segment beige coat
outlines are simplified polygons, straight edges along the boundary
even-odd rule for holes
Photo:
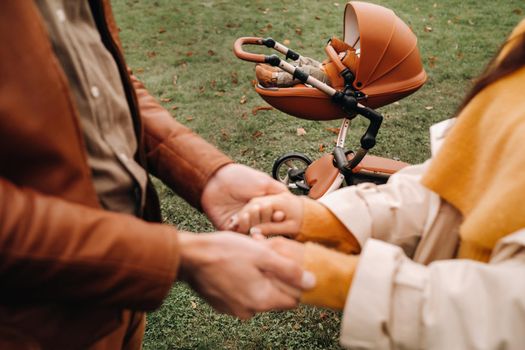
[[[462,218],[457,210],[420,184],[419,180],[429,162],[423,164],[407,168],[392,177],[388,184],[380,186],[365,184],[337,191],[321,199],[355,235],[363,248],[360,260],[345,307],[341,335],[341,344],[347,348],[380,349],[402,348],[417,349],[524,349],[525,343],[525,228],[499,241],[488,264],[467,260],[454,259],[459,242],[458,231]],[[450,120],[431,127],[432,151],[436,152],[450,125]]]

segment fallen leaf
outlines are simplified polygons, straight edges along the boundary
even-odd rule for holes
[[[434,56],[430,56],[428,59],[429,63],[429,67],[432,68],[434,68],[436,65],[437,60],[438,62],[438,58]]]
[[[523,10],[519,9],[520,8],[516,8],[512,10],[512,13],[519,15],[522,15],[523,14]]]
[[[326,130],[337,135],[339,134],[340,128],[326,128]]]
[[[432,30],[432,27],[427,25],[427,26],[424,27],[424,31],[427,32],[432,32],[433,28]]]
[[[286,39],[283,41],[283,44],[287,46],[290,45],[290,40]]]
[[[247,120],[248,116],[248,113],[247,112],[243,112],[241,116],[241,119],[246,120]]]
[[[160,101],[164,103],[170,102],[174,99],[172,98],[161,98]]]
[[[190,301],[192,309],[196,309],[197,307],[197,305],[195,301],[191,301],[191,303]]]
[[[158,30],[158,34],[159,32],[161,34],[166,32],[166,29],[165,28],[161,28]]]
[[[327,312],[320,312],[319,317],[322,320],[326,319],[329,316]]]
[[[217,88],[216,87],[216,80],[211,80],[210,83],[210,87],[213,89]]]
[[[318,150],[318,151],[322,153],[323,151],[324,153],[325,148],[324,144],[320,144]]]
[[[209,49],[211,50],[208,50],[208,55],[210,56],[214,56],[216,54],[213,50]]]
[[[432,106],[425,106],[425,109],[429,111],[432,110],[433,110],[434,107]]]
[[[187,116],[186,119],[188,121],[192,121],[194,119],[193,116]]]
[[[253,139],[254,138],[255,139],[261,137],[263,134],[263,132],[258,130],[256,131],[252,134]]]
[[[246,95],[243,95],[240,100],[240,104],[245,104],[247,102],[247,98]]]
[[[298,27],[294,29],[296,30],[295,31],[297,35],[302,35],[302,29]]]
[[[204,86],[200,86],[199,89],[199,93],[202,94],[205,92],[205,87]]]
[[[215,93],[215,97],[216,96],[220,97],[224,95],[225,92],[223,91],[218,91]]]
[[[189,57],[190,57],[194,54],[193,53],[192,51],[188,51],[187,53],[186,51],[186,56]]]
[[[144,72],[144,68],[138,67],[140,68],[136,68],[134,71],[135,73],[139,73],[139,74]]]
[[[296,132],[297,136],[302,136],[306,135],[306,133],[305,129],[301,127],[302,128],[297,128]]]
[[[153,58],[156,57],[156,52],[154,51],[149,51],[148,50],[147,55],[149,58]]]
[[[315,16],[316,21],[317,20],[318,20],[322,19],[318,16]]]
[[[174,107],[173,105],[171,109],[173,110],[177,110],[178,108],[179,107],[175,105]]]
[[[339,7],[339,3],[334,3],[334,6]]]
[[[173,86],[176,87],[177,83],[178,77],[177,75],[174,75],[172,81]]]
[[[231,75],[231,83],[235,85],[239,84],[238,83],[238,76],[237,72],[232,72]]]
[[[270,106],[257,106],[252,109],[252,113],[255,117],[259,111],[269,110],[273,110],[274,108]]]
[[[230,138],[230,136],[226,129],[220,129],[222,138],[224,141],[228,141]]]
[[[469,18],[468,22],[470,25],[474,25],[476,23],[470,19]]]

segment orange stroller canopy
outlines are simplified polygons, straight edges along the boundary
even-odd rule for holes
[[[381,107],[398,100],[414,92],[424,84],[427,77],[422,65],[417,45],[417,38],[407,25],[391,10],[381,6],[364,2],[352,1],[345,6],[343,38],[345,42],[356,50],[358,57],[356,61],[356,67],[351,68],[355,77],[350,86],[344,86],[344,82],[341,78],[337,79],[341,84],[335,82],[333,87],[338,90],[350,89],[356,92],[359,103],[371,108]],[[256,90],[267,102],[283,112],[303,119],[322,120],[338,119],[348,117],[348,113],[343,111],[341,107],[332,101],[331,97],[322,91],[302,84],[293,87],[281,88],[267,88],[257,85]],[[334,60],[333,54],[330,58]]]

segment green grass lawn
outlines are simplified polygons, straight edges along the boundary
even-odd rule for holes
[[[237,59],[232,52],[233,41],[240,36],[271,36],[307,56],[324,59],[323,47],[329,37],[342,35],[344,2],[304,0],[298,2],[268,1],[223,1],[113,0],[128,63],[148,87],[177,120],[191,128],[239,162],[269,172],[275,158],[287,151],[300,151],[316,158],[331,150],[336,136],[326,128],[339,127],[339,121],[319,122],[297,119],[275,110],[252,113],[253,108],[265,104],[250,85],[254,75],[254,65]],[[522,0],[464,1],[383,0],[375,2],[392,9],[409,25],[418,37],[421,55],[429,80],[421,90],[406,99],[380,109],[385,117],[373,154],[397,158],[412,163],[421,162],[429,156],[428,128],[431,124],[450,117],[473,79],[480,72],[513,27],[525,15],[525,6]],[[176,284],[161,309],[149,315],[144,349],[338,349],[340,313],[309,307],[302,307],[295,311],[262,314],[249,321],[240,321],[230,317],[216,314],[184,285]],[[201,232],[214,230],[206,218],[187,205],[168,189],[159,184],[165,221],[186,230]],[[366,124],[357,118],[349,135],[348,147],[355,148]],[[296,131],[300,127],[306,130],[305,136],[297,136]]]

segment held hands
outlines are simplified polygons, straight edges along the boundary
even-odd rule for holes
[[[266,174],[246,166],[238,164],[229,164],[219,169],[214,176],[210,179],[203,192],[201,202],[204,211],[212,223],[219,229],[227,229],[227,223],[229,219],[249,202],[252,198],[269,195],[288,192],[287,187],[275,180]]]
[[[292,252],[279,247],[279,242],[275,240],[258,241],[241,235],[225,232],[209,234],[198,234],[182,233],[179,237],[181,254],[180,277],[187,282],[218,311],[236,316],[243,319],[251,318],[255,313],[275,309],[289,309],[297,306],[302,291],[313,288],[315,284],[315,276],[301,268],[301,253],[298,248]]]
[[[236,214],[232,216],[226,228],[235,231],[242,233],[269,235],[279,234],[293,238],[298,234],[301,228],[304,213],[303,204],[303,200],[308,200],[286,192],[278,194],[262,197],[254,198]]]

